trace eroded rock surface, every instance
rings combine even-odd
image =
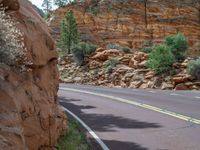
[[[77,19],[78,27],[83,41],[88,41],[103,46],[107,45],[109,43],[115,43],[132,48],[139,49],[149,45],[152,43],[159,43],[163,42],[165,36],[173,34],[180,32],[184,33],[188,39],[190,47],[189,53],[194,55],[200,53],[200,1],[196,0],[147,0],[145,4],[145,0],[99,0],[95,1],[87,0],[83,3],[80,2],[75,5],[68,5],[56,10],[53,14],[52,18],[50,18],[50,27],[52,28],[54,37],[58,39],[60,31],[60,23],[67,11],[73,10]]]
[[[24,40],[27,51],[28,60],[32,62],[31,70],[23,73],[14,71],[13,69],[5,65],[0,64],[0,149],[7,150],[25,150],[52,149],[58,138],[66,129],[66,117],[63,111],[58,104],[57,97],[57,92],[59,83],[58,80],[57,59],[57,55],[54,42],[49,33],[48,28],[45,23],[36,12],[29,1],[25,0],[1,0],[0,2],[8,8],[6,12],[18,23],[17,25],[24,35]]]

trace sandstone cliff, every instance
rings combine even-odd
[[[17,22],[18,27],[24,35],[24,40],[27,51],[27,57],[32,63],[29,67],[31,71],[20,73],[21,72],[16,73],[11,67],[0,64],[0,149],[5,150],[24,150],[28,149],[32,150],[45,149],[52,149],[61,133],[66,130],[66,116],[58,104],[57,98],[58,82],[57,58],[57,55],[54,42],[49,33],[48,28],[44,22],[33,8],[31,3],[26,0],[1,0],[0,2],[7,8],[6,12]]]
[[[139,49],[152,43],[158,43],[163,42],[164,37],[168,35],[173,34],[180,32],[184,33],[188,39],[190,47],[189,54],[200,54],[200,1],[196,0],[96,0],[98,1],[91,0],[87,0],[84,2],[79,2],[75,5],[68,5],[64,7],[60,8],[55,11],[50,19],[49,25],[52,29],[52,33],[56,39],[58,39],[60,30],[60,22],[63,18],[66,12],[72,9],[77,19],[78,25],[79,30],[83,41],[87,41],[98,44],[104,46],[110,43],[118,43],[125,46],[129,46],[130,48]]]

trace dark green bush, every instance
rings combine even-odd
[[[76,45],[72,47],[72,50],[73,58],[77,65],[79,65],[79,66],[83,64],[85,55],[84,53],[84,49],[79,45]]]
[[[152,47],[145,47],[142,51],[146,53],[151,53],[154,48]]]
[[[197,79],[200,80],[200,58],[196,59],[198,60],[192,61],[190,62],[187,69],[188,73]]]
[[[105,66],[108,67],[108,66],[115,67],[118,63],[119,65],[119,60],[115,58],[112,58],[110,59],[105,62]]]
[[[170,71],[170,68],[171,70],[173,64],[175,61],[174,55],[172,53],[169,47],[165,45],[161,45],[154,47],[154,48],[151,53],[150,53],[148,62],[147,63],[147,67],[151,68],[153,70],[158,74],[166,73],[166,72]]]
[[[78,65],[82,65],[83,64],[85,55],[89,55],[95,52],[98,46],[92,44],[84,43],[86,42],[82,42],[78,44],[73,46],[72,49],[72,53],[75,61]]]
[[[127,47],[123,47],[122,50],[124,53],[130,53],[131,51],[131,49]]]
[[[186,52],[188,47],[188,43],[186,37],[181,33],[176,34],[178,35],[172,36],[167,36],[165,40],[166,46],[167,44],[170,48],[177,61],[182,60],[186,57]]]
[[[113,70],[114,66],[115,68],[118,63],[119,65],[119,60],[115,58],[112,58],[108,60],[105,62],[106,69],[106,73],[109,74],[111,74]]]

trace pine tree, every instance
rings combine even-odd
[[[70,1],[66,0],[54,0],[54,4],[59,7],[61,7],[68,3]]]
[[[52,8],[52,0],[43,0],[42,7],[43,7],[46,14],[50,13],[49,12]]]
[[[68,11],[70,12],[67,12],[64,20],[62,21],[61,26],[61,33],[60,42],[59,44],[60,48],[68,52],[69,55],[71,53],[71,49],[73,45],[77,44],[79,41],[79,36],[77,28],[76,20],[72,11]]]

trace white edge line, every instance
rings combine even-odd
[[[77,116],[69,110],[64,107],[63,108],[63,109],[77,120],[89,133],[90,134],[91,134],[93,138],[97,141],[102,148],[104,150],[110,150],[105,144],[94,132],[95,131],[91,131],[93,130],[87,125]]]
[[[200,97],[196,96],[198,97],[194,97],[197,99],[200,99]]]

